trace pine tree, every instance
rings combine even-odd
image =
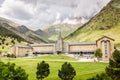
[[[42,62],[37,64],[37,68],[36,77],[38,80],[41,80],[48,76],[50,73],[49,64],[47,63],[44,62],[46,61],[42,61]]]
[[[106,67],[106,73],[110,76],[112,76],[110,77],[114,80],[120,80],[120,51],[118,51],[117,49],[113,52],[112,57],[113,58],[110,58],[108,67]]]
[[[70,63],[65,62],[62,66],[61,70],[59,70],[58,75],[61,79],[62,80],[72,80],[76,74],[76,72]]]

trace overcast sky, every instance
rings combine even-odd
[[[0,16],[11,20],[17,23],[22,24],[27,26],[38,27],[42,25],[43,25],[54,22],[57,20],[63,20],[67,18],[84,17],[90,18],[92,16],[97,12],[101,10],[101,8],[107,4],[110,0],[0,0]]]

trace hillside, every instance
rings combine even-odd
[[[41,36],[43,36],[47,38],[48,38],[48,34],[40,29],[37,30],[33,32],[35,32],[35,33]]]
[[[111,0],[111,2],[106,6],[96,15],[87,23],[85,24],[80,28],[74,32],[70,34],[70,35],[65,38],[65,40],[70,42],[72,41],[76,42],[77,41],[94,41],[101,37],[101,36],[105,35],[110,37],[116,40],[115,41],[116,46],[120,45],[120,0]]]
[[[29,34],[30,35],[23,34],[16,30],[17,29],[9,25],[7,23],[0,24],[0,30],[1,30],[0,36],[6,37],[7,36],[8,37],[14,38],[20,40],[20,41],[25,41],[30,43],[42,43],[45,42],[45,41],[33,34]],[[32,37],[34,35],[34,37]],[[30,36],[31,35],[31,36]]]
[[[20,41],[27,41],[25,40],[19,36],[17,35],[13,32],[5,28],[1,25],[0,26],[0,36],[5,37],[9,37],[18,39]]]
[[[21,26],[17,26],[15,29],[22,34],[24,34],[24,36],[26,36],[32,39],[33,39],[34,42],[41,43],[45,43],[50,41],[43,35],[37,34],[36,31],[33,31],[27,28],[26,26],[22,25]],[[43,31],[38,31],[41,33]]]
[[[10,26],[14,26],[15,27],[20,26],[20,25],[14,22],[12,22],[12,21],[2,17],[0,17],[0,23],[6,23],[10,25]]]
[[[0,17],[0,36],[6,37],[6,36],[15,38],[21,41],[26,41],[32,43],[44,43],[48,42],[48,39],[45,38],[40,36],[40,35],[37,34],[33,31],[29,29],[25,26],[23,25],[19,25],[7,19]]]

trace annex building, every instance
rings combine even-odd
[[[108,60],[111,56],[114,50],[114,39],[110,38],[111,37],[104,36],[100,38],[93,42],[64,42],[61,36],[62,35],[60,35],[57,42],[55,43],[39,44],[31,44],[23,46],[24,45],[17,45],[12,47],[11,52],[13,54],[17,57],[22,57],[30,55],[45,54],[63,54],[61,53],[67,54],[71,54],[79,56],[79,57],[94,58],[94,51],[99,48],[101,49],[102,53],[102,60]]]

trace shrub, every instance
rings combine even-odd
[[[17,57],[13,54],[7,54],[7,57],[14,58],[15,58]]]
[[[99,62],[99,58],[103,57],[102,56],[102,52],[101,49],[97,49],[94,53],[94,56],[97,57],[98,62]]]
[[[88,79],[86,80],[112,80],[107,74],[103,73],[102,72],[99,76],[98,73],[96,76]]]

